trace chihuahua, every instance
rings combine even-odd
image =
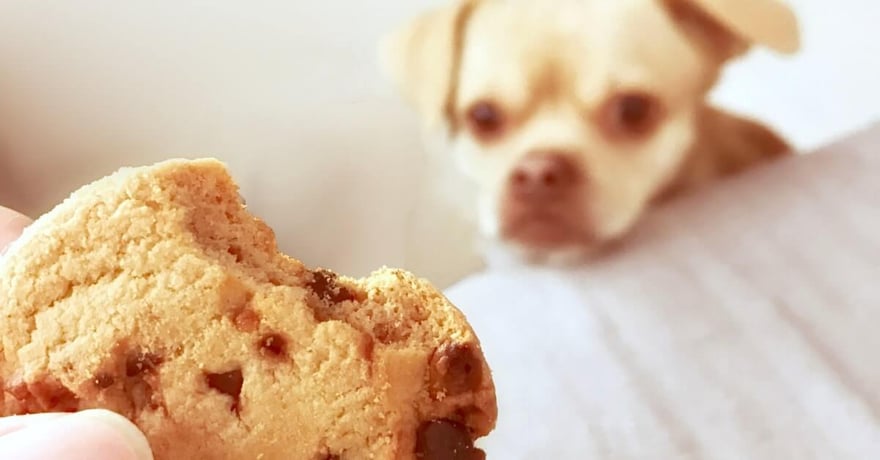
[[[759,45],[783,54],[795,53],[800,46],[797,19],[790,8],[777,0],[458,0],[413,19],[385,39],[383,56],[388,75],[419,114],[427,133],[440,135],[445,158],[470,183],[475,232],[531,261],[579,261],[627,235],[648,208],[716,180],[788,154],[793,150],[776,132],[759,122],[712,106],[707,100],[725,65]]]

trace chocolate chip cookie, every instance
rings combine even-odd
[[[168,161],[146,167],[126,168],[86,186],[37,221],[0,257],[0,415],[106,408],[124,415],[143,429],[158,459],[272,459],[301,460],[350,459],[480,459],[485,457],[473,442],[493,430],[496,418],[495,388],[478,339],[462,314],[426,281],[401,270],[383,268],[361,280],[311,268],[279,252],[272,229],[247,211],[224,164],[210,159]]]

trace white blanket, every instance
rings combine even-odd
[[[496,431],[481,442],[490,459],[676,459],[857,460],[880,459],[880,284],[880,204],[880,159],[874,148],[880,144],[880,125],[847,144],[762,171],[654,215],[623,253],[577,271],[523,270],[491,271],[472,277],[447,290],[448,297],[465,312],[480,337],[497,386],[499,417]]]

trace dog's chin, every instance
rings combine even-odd
[[[498,241],[500,247],[517,261],[524,264],[564,267],[576,266],[585,263],[602,251],[603,243],[592,231],[576,224],[552,215],[533,215],[526,218],[508,222],[504,225]]]
[[[575,226],[560,218],[549,214],[545,215],[532,215],[525,219],[519,219],[504,226],[503,234],[505,240],[527,247],[539,250],[551,250],[569,246],[578,245],[590,242],[592,238],[588,232],[582,231]]]
[[[494,252],[496,261],[501,261],[505,264],[515,264],[569,269],[580,267],[592,262],[600,260],[613,253],[618,246],[619,240],[615,239],[597,240],[590,242],[574,242],[552,246],[543,245],[539,246],[530,245],[521,241],[509,240],[498,240]],[[506,254],[501,258],[498,251],[502,251]]]

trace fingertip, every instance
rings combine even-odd
[[[60,458],[67,460],[155,460],[145,437],[136,426],[122,416],[106,410],[88,410],[49,419],[39,423],[29,424],[0,438],[0,451],[4,454],[4,458],[14,458],[18,460],[42,460]]]
[[[126,445],[131,448],[137,460],[153,460],[152,452],[148,441],[145,436],[137,426],[128,419],[117,413],[108,410],[100,409],[92,409],[75,413],[73,417],[82,419],[83,423],[94,423],[102,425],[108,428],[123,439]]]
[[[23,230],[32,223],[31,219],[24,215],[16,211],[0,206],[0,254],[4,251],[7,245],[20,236]]]

